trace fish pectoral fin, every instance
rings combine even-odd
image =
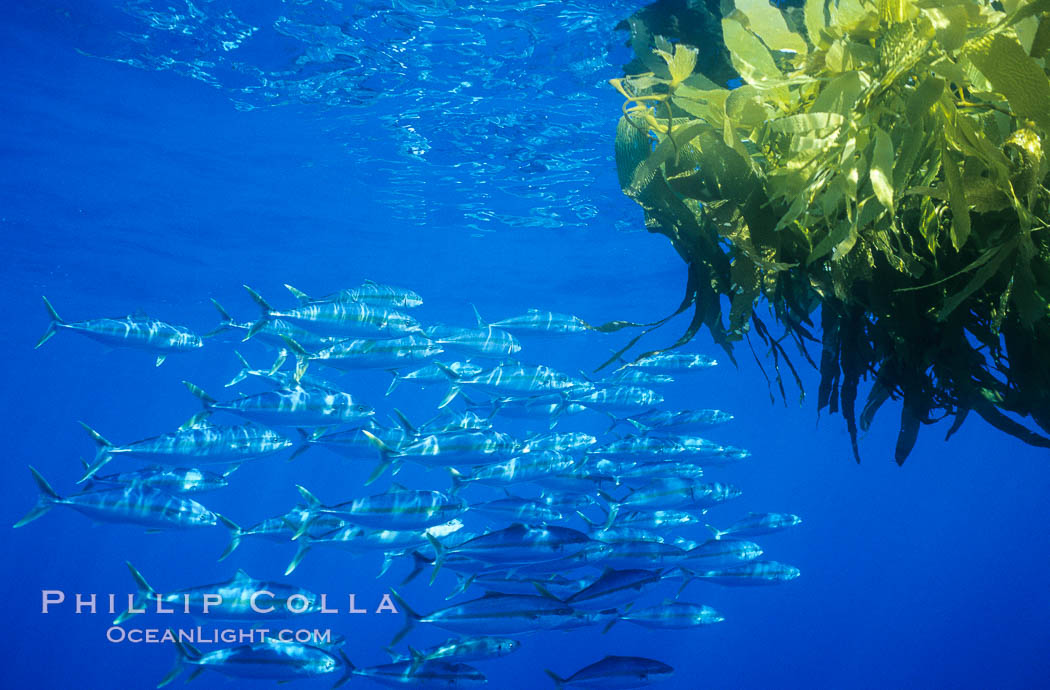
[[[165,354],[160,354],[162,355],[158,355],[155,361],[155,366],[158,367],[162,365],[166,359],[167,355]]]

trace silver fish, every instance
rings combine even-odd
[[[234,426],[220,426],[205,423],[196,418],[176,431],[122,445],[115,445],[86,424],[80,422],[97,446],[96,456],[79,482],[85,482],[113,458],[125,458],[143,461],[160,462],[184,461],[190,459],[195,461],[220,464],[235,463],[276,454],[292,447],[294,443],[285,437],[267,428],[253,424],[246,424]]]
[[[659,661],[638,657],[616,656],[606,656],[605,658],[578,671],[567,678],[563,678],[548,669],[544,671],[554,680],[556,688],[585,688],[597,690],[613,690],[643,687],[650,684],[667,680],[673,673],[673,668]]]
[[[160,366],[170,352],[189,352],[204,346],[202,338],[188,329],[151,318],[141,313],[119,318],[103,318],[77,322],[67,322],[61,318],[45,296],[43,300],[51,320],[47,329],[35,346],[39,348],[56,334],[59,329],[74,331],[109,346],[139,349],[157,353],[156,366]]]
[[[35,468],[29,467],[41,493],[37,505],[13,527],[20,527],[40,517],[54,506],[65,505],[98,521],[141,525],[151,529],[208,527],[217,525],[221,522],[228,527],[235,527],[233,523],[207,509],[198,502],[138,484],[122,487],[90,491],[64,498],[57,494]]]
[[[675,374],[706,369],[717,365],[717,361],[704,355],[668,352],[651,355],[642,359],[624,365],[620,370],[635,368],[644,370],[651,373],[660,373]]]
[[[257,292],[245,286],[252,298],[263,312],[260,320],[254,323],[247,335],[248,339],[262,330],[272,319],[280,319],[303,329],[330,336],[382,338],[395,338],[416,333],[422,333],[422,328],[413,317],[398,312],[356,301],[311,302],[292,310],[280,311],[273,309]]]
[[[543,596],[518,595],[488,592],[482,597],[444,608],[425,615],[415,612],[394,589],[390,593],[406,616],[406,625],[395,637],[390,644],[396,644],[418,623],[428,623],[451,631],[472,634],[510,634],[532,632],[545,629],[553,629],[571,620],[573,613],[572,608],[558,600]]]
[[[514,336],[500,329],[486,326],[473,329],[436,325],[426,329],[426,336],[449,351],[477,357],[499,359],[511,357],[521,351],[522,345]]]
[[[423,386],[427,384],[449,383],[450,379],[446,373],[446,369],[466,377],[471,377],[481,374],[485,369],[481,365],[469,362],[452,362],[442,363],[442,367],[437,364],[430,364],[407,373],[393,372],[393,379],[385,394],[389,396],[403,380]]]
[[[361,302],[389,308],[414,308],[423,305],[423,299],[415,292],[408,289],[382,284],[366,279],[362,285],[356,288],[341,290],[319,298],[312,297],[287,284],[284,286],[303,304],[326,302]]]
[[[712,531],[716,540],[726,536],[736,537],[749,536],[757,536],[774,533],[801,524],[802,520],[798,515],[777,513],[756,513],[752,512],[745,517],[733,523],[726,530],[719,530],[707,524],[708,529]]]
[[[389,651],[393,663],[408,661],[413,663],[413,671],[424,662],[433,661],[448,661],[461,662],[490,660],[508,655],[518,650],[522,644],[516,640],[502,637],[472,636],[473,637],[450,638],[440,645],[420,650],[409,648],[411,654],[403,655]]]
[[[366,419],[375,414],[373,408],[355,401],[350,394],[303,386],[259,393],[224,402],[218,401],[193,384],[183,380],[184,385],[202,402],[206,414],[220,410],[266,424],[300,427],[313,427],[352,423]]]
[[[192,468],[167,467],[154,465],[136,470],[103,476],[95,475],[90,479],[86,489],[90,490],[106,484],[124,486],[139,484],[170,493],[180,494],[185,493],[198,493],[216,490],[228,486],[227,477],[238,468],[236,464],[223,474]],[[88,463],[83,463],[85,470],[90,470]]]
[[[557,313],[531,308],[523,315],[507,318],[496,322],[486,323],[474,307],[479,326],[486,325],[512,332],[524,334],[564,334],[585,332],[595,330],[592,326],[582,319],[573,315]]]
[[[608,631],[615,623],[622,620],[644,627],[652,629],[683,629],[712,624],[724,621],[724,617],[715,610],[709,606],[676,601],[667,599],[661,605],[642,609],[630,609],[609,623],[604,632]]]
[[[280,642],[275,640],[214,650],[203,654],[191,644],[180,641],[170,630],[177,653],[174,667],[157,686],[162,687],[172,682],[183,670],[186,665],[196,666],[187,680],[191,680],[205,670],[212,670],[231,677],[285,681],[329,675],[344,669],[344,674],[333,687],[338,687],[348,680],[353,667],[340,650],[325,649],[321,647],[293,642]]]
[[[231,579],[225,582],[181,589],[160,593],[153,589],[137,569],[129,561],[127,565],[136,584],[137,592],[131,606],[114,620],[114,625],[119,625],[139,613],[143,613],[148,604],[169,604],[174,611],[187,612],[196,617],[223,621],[246,620],[271,620],[291,618],[301,614],[315,613],[322,610],[320,597],[312,592],[295,586],[282,583],[261,581],[251,577],[243,570],[239,569]],[[289,604],[289,600],[296,596],[294,610]]]
[[[351,674],[367,678],[376,683],[392,687],[423,688],[458,688],[477,687],[487,683],[486,677],[478,670],[464,663],[453,663],[440,660],[431,661],[424,659],[420,661],[403,661],[364,668],[351,668]]]
[[[751,561],[742,565],[730,568],[723,568],[691,573],[694,578],[705,580],[728,586],[751,586],[775,584],[796,579],[800,574],[800,570],[796,567],[773,561]]]

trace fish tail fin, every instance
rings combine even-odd
[[[182,671],[185,664],[188,663],[192,664],[199,660],[202,656],[201,652],[190,643],[181,641],[173,630],[169,628],[167,632],[173,636],[173,643],[176,649],[176,658],[174,666],[171,670],[157,685],[158,688],[163,687],[171,683]],[[191,677],[191,679],[197,675],[201,669],[198,669]]]
[[[308,507],[312,509],[320,508],[323,504],[311,492],[301,485],[296,485],[297,489],[306,502]]]
[[[400,595],[397,591],[391,588],[390,593],[395,602],[400,606],[404,613],[406,622],[403,628],[396,634],[390,643],[391,648],[404,638],[421,618],[420,614],[414,611]]]
[[[400,383],[402,379],[398,372],[395,370],[391,371],[392,375],[392,379],[386,391],[385,396],[389,396],[397,387]]]
[[[93,476],[106,464],[112,459],[111,449],[114,445],[82,421],[78,423],[85,429],[97,446],[98,450],[93,463],[85,467],[85,474],[78,480],[78,484],[82,483],[88,480]]]
[[[610,630],[620,619],[619,617],[613,617],[610,621],[602,630],[602,634],[607,634]]]
[[[220,314],[220,324],[215,328],[204,334],[204,338],[209,338],[224,332],[232,328],[235,324],[234,320],[218,301],[213,298],[210,300]]]
[[[601,526],[602,523],[595,521],[591,519],[581,511],[577,510],[576,513],[586,524],[593,528]]]
[[[457,496],[459,492],[466,486],[468,482],[460,471],[452,467],[448,467],[451,477],[452,484],[448,494],[452,497]]]
[[[475,315],[478,328],[486,328],[490,325],[482,318],[479,311],[476,306],[473,304],[471,305]]]
[[[698,577],[696,572],[680,566],[676,569],[682,574],[683,582],[675,595],[675,599],[677,599],[691,582]]]
[[[473,583],[477,576],[475,573],[468,576],[456,573],[457,581],[457,587],[444,599],[448,600],[463,592]]]
[[[113,622],[114,625],[119,625],[130,618],[136,613],[132,609],[144,609],[147,600],[155,597],[157,593],[152,588],[141,574],[130,562],[125,562],[136,584],[136,594],[129,609],[121,613]]]
[[[201,388],[185,380],[181,381],[191,393],[200,400],[205,408],[206,409],[217,402],[216,400],[209,395]]]
[[[224,387],[231,387],[244,380],[249,376],[252,369],[246,359],[238,350],[234,350],[234,353],[242,364],[242,368]]]
[[[64,325],[65,323],[58,314],[45,295],[42,298],[50,318],[50,322],[47,329],[34,348],[39,348],[56,334],[58,327]]]
[[[309,295],[288,284],[284,284],[284,286],[297,300],[302,306],[312,301]]]
[[[415,674],[415,673],[426,661],[426,657],[419,651],[409,645],[408,648],[411,658],[411,663],[409,671],[409,675]]]
[[[262,313],[261,317],[257,322],[253,323],[244,339],[248,340],[265,327],[269,323],[273,309],[258,293],[245,284],[243,287],[247,290],[250,296],[260,308]]]
[[[40,494],[38,501],[34,508],[20,520],[14,524],[14,528],[19,528],[38,518],[48,511],[52,506],[63,501],[62,497],[58,495],[34,467],[30,466],[29,468],[38,487]]]
[[[230,542],[224,551],[217,560],[221,561],[228,557],[239,545],[244,533],[240,526],[236,523],[222,515],[218,515],[219,521],[230,531]]]
[[[566,680],[562,678],[549,669],[544,669],[544,672],[554,681],[556,688],[562,688]]]
[[[223,326],[227,326],[233,323],[234,321],[232,317],[216,299],[212,298],[211,301],[214,306],[219,313],[220,317],[220,322]]]
[[[295,356],[296,360],[295,379],[298,383],[304,375],[309,364],[309,353],[294,339],[285,335],[280,336]],[[280,365],[275,365],[275,372],[283,363],[283,358],[279,357]]]
[[[435,558],[433,562],[433,570],[428,584],[433,585],[437,575],[441,568],[447,556],[448,549],[443,545],[432,535],[428,533],[426,537],[435,551]]]
[[[298,549],[295,555],[285,570],[284,575],[287,576],[291,574],[301,563],[312,546],[309,535],[302,535],[302,539],[300,539]]]
[[[243,463],[238,461],[233,463],[220,475],[224,478],[228,477],[238,469]]]
[[[598,490],[598,495],[608,503],[607,519],[602,529],[607,529],[611,528],[618,514],[620,507],[620,503],[613,497],[602,490]]]
[[[316,436],[301,428],[297,430],[300,435],[300,443],[291,454],[288,459],[290,461],[296,459],[310,448]]]
[[[362,432],[374,446],[378,449],[380,456],[380,462],[365,483],[366,486],[371,484],[379,478],[386,470],[389,467],[396,462],[400,455],[396,450],[392,448],[382,440],[366,429],[362,429]]]
[[[715,540],[720,540],[727,532],[720,530],[709,524],[705,524],[705,527],[712,533]]]
[[[452,402],[460,393],[460,387],[452,382],[445,396],[436,408],[442,409]]]
[[[413,564],[413,570],[404,578],[400,584],[403,585],[407,584],[420,574],[426,566],[430,565],[432,561],[427,559],[427,558],[417,551],[412,552]]]
[[[352,675],[356,668],[346,655],[340,648],[337,652],[339,659],[345,669],[345,670],[341,678],[339,678],[333,686],[333,689],[341,686],[351,679]]]
[[[416,428],[399,409],[395,408],[393,410],[397,422],[405,431],[411,435],[418,435],[418,432]]]

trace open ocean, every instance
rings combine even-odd
[[[4,87],[0,93],[0,230],[5,244],[2,413],[6,459],[1,504],[9,526],[31,509],[37,497],[30,464],[63,496],[69,495],[96,449],[78,420],[119,444],[171,431],[202,408],[180,382],[188,379],[220,400],[267,389],[264,381],[224,388],[240,367],[234,348],[259,369],[273,363],[273,349],[209,339],[200,351],[171,354],[159,368],[150,352],[112,349],[65,331],[34,351],[49,322],[41,295],[68,321],[139,312],[204,333],[220,323],[212,298],[243,322],[260,314],[241,284],[250,285],[279,309],[295,306],[284,283],[318,296],[372,281],[413,289],[424,301],[411,314],[425,324],[475,325],[474,311],[493,322],[534,308],[578,315],[590,323],[657,320],[679,306],[686,269],[665,238],[645,232],[640,209],[620,192],[611,149],[622,98],[606,83],[631,58],[616,25],[642,3],[422,0],[415,2],[44,0],[7,5],[0,27]],[[625,622],[520,635],[521,649],[504,658],[473,663],[496,689],[554,687],[544,668],[564,677],[608,655],[647,657],[675,668],[659,688],[1039,688],[1050,680],[1050,456],[972,419],[946,444],[947,423],[924,428],[906,465],[893,463],[897,409],[888,407],[861,440],[862,464],[855,464],[842,418],[815,415],[817,371],[799,367],[809,395],[802,403],[794,386],[775,400],[746,342],[736,348],[736,367],[703,331],[682,350],[716,358],[718,366],[683,376],[663,389],[662,410],[718,408],[736,419],[701,434],[717,443],[748,449],[752,457],[704,476],[741,487],[742,496],[710,510],[703,520],[722,527],[750,511],[796,513],[802,525],[756,539],[767,558],[800,568],[799,579],[767,587],[725,587],[701,581],[689,584],[681,599],[714,607],[725,621],[683,630],[651,630]],[[30,526],[4,530],[0,688],[153,688],[173,666],[173,645],[109,641],[105,596],[115,592],[120,610],[135,587],[124,561],[129,560],[158,592],[228,580],[238,568],[261,580],[287,582],[327,596],[340,613],[305,616],[295,626],[328,628],[345,637],[342,653],[359,669],[389,662],[385,649],[404,622],[403,615],[373,612],[392,587],[421,613],[444,607],[456,580],[446,568],[429,587],[429,572],[402,586],[413,560],[402,556],[378,579],[383,554],[314,548],[292,575],[283,575],[296,545],[249,539],[219,563],[230,536],[222,527],[146,534],[139,525],[101,524],[59,505]],[[287,453],[244,463],[221,490],[194,498],[244,527],[282,513],[300,501],[299,484],[329,504],[384,491],[391,473],[365,488],[373,466],[314,447],[289,463]],[[449,386],[403,384],[385,397],[391,374],[381,369],[339,375],[312,364],[308,372],[338,380],[386,425],[395,406],[417,424],[432,416]],[[522,338],[521,361],[587,377],[635,332]],[[406,465],[395,481],[415,489],[449,489],[449,471]],[[672,344],[689,323],[684,314],[647,336],[631,355]],[[562,420],[557,428],[605,436],[609,418],[591,411]],[[207,670],[192,684],[199,689],[272,687],[272,681],[231,680]],[[125,625],[145,628],[196,627],[187,615],[149,613]],[[436,645],[454,634],[420,623],[398,648]],[[642,596],[648,607],[674,596],[680,583],[663,583]],[[499,420],[496,428],[520,439],[538,430],[522,420]],[[98,614],[74,613],[75,594],[98,593]],[[42,614],[42,590],[62,590],[68,600]],[[298,681],[291,687],[330,688],[338,675]],[[470,501],[501,498],[498,489],[468,488]],[[678,534],[701,542],[709,536],[701,523]],[[102,474],[141,466],[118,458]],[[369,614],[347,614],[349,593]],[[353,676],[346,687],[376,687],[371,679]],[[585,528],[570,510],[566,526]]]

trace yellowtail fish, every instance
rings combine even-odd
[[[567,678],[562,678],[550,670],[545,670],[555,683],[556,688],[572,688],[602,690],[616,690],[642,687],[669,679],[674,671],[672,667],[659,661],[639,657],[617,656],[606,656],[605,658],[578,671]]]
[[[367,678],[378,684],[398,688],[459,688],[478,687],[487,683],[487,678],[478,670],[464,663],[453,663],[439,660],[429,661],[424,659],[391,663],[365,668],[351,668],[350,674]]]
[[[176,494],[191,493],[200,493],[225,488],[228,484],[227,477],[240,466],[236,464],[222,474],[194,468],[183,468],[152,465],[141,469],[102,476],[95,475],[87,482],[86,491],[99,487],[97,485],[116,485],[125,486],[140,484],[163,491]],[[86,471],[90,471],[90,467],[86,462],[82,462]]]
[[[390,339],[348,339],[312,353],[309,352],[292,339],[286,337],[285,342],[297,358],[296,376],[301,378],[310,362],[341,370],[350,371],[361,369],[394,369],[424,361],[443,353],[443,347],[418,334],[403,337]]]
[[[769,585],[794,580],[800,576],[800,570],[796,567],[773,561],[752,561],[736,567],[715,569],[690,573],[694,578],[708,581],[727,586],[748,586]]]
[[[509,358],[521,351],[522,345],[512,334],[500,329],[486,326],[475,329],[454,327],[442,325],[436,325],[425,329],[426,336],[449,351],[477,357],[498,359]]]
[[[169,353],[190,351],[204,347],[202,338],[188,329],[158,320],[139,313],[120,318],[103,318],[77,322],[65,322],[58,314],[45,296],[43,300],[51,320],[47,329],[35,346],[37,349],[54,336],[58,329],[73,331],[110,346],[139,349],[157,353],[156,366],[160,366]]]
[[[192,680],[205,670],[211,670],[235,678],[284,681],[323,676],[337,673],[342,669],[343,675],[332,687],[339,687],[349,679],[353,666],[340,650],[292,642],[282,642],[275,640],[214,650],[204,654],[188,643],[182,642],[170,632],[177,651],[177,658],[174,666],[156,687],[162,687],[172,682],[187,665],[196,667],[186,681]]]
[[[420,650],[409,647],[410,655],[403,655],[387,649],[393,663],[412,662],[414,671],[425,661],[465,662],[483,661],[506,656],[520,649],[521,643],[516,640],[504,637],[472,636],[473,637],[450,638],[440,645]]]
[[[683,629],[722,622],[726,619],[710,606],[676,601],[667,598],[661,605],[642,609],[629,608],[607,625],[603,632],[607,632],[618,621],[626,621],[642,627],[653,629]]]
[[[393,483],[387,492],[331,505],[324,505],[302,485],[297,487],[313,515],[333,515],[357,525],[382,529],[395,528],[399,529],[424,528],[449,521],[466,511],[468,507],[466,503],[438,491],[416,490],[407,489]],[[313,520],[308,520],[303,525],[308,525]]]
[[[634,368],[644,370],[650,373],[672,374],[703,370],[717,365],[717,361],[704,355],[669,352],[664,352],[651,355],[624,365],[618,371]]]
[[[219,409],[260,423],[280,426],[315,427],[346,424],[364,420],[374,415],[374,410],[367,405],[359,403],[347,393],[303,386],[259,393],[224,402],[217,401],[200,388],[187,381],[182,381],[188,390],[202,402],[206,415]]]
[[[661,570],[631,569],[621,570],[606,568],[597,580],[565,599],[565,603],[578,610],[603,610],[616,607],[636,601],[648,590],[668,577]]]
[[[644,433],[656,430],[673,430],[678,432],[705,429],[726,423],[734,419],[732,414],[713,409],[703,409],[699,410],[685,410],[677,411],[653,410],[637,415],[632,416],[625,420]]]
[[[423,299],[414,291],[407,289],[378,283],[367,279],[362,285],[356,288],[341,290],[319,298],[310,296],[286,283],[285,286],[301,304],[305,304],[321,302],[362,302],[378,306],[397,309],[404,308],[414,308],[423,305]]]
[[[269,320],[252,333],[251,338],[283,352],[286,346],[283,338],[291,338],[309,350],[322,349],[338,342],[344,338],[338,336],[319,334],[299,327],[285,320],[274,318]],[[203,336],[209,338],[230,335],[236,336],[236,341],[248,340],[247,335],[256,324],[252,322],[236,322],[218,301],[211,299],[212,303],[220,313],[220,325]]]
[[[489,326],[515,333],[524,334],[548,335],[577,333],[595,330],[592,326],[582,319],[573,315],[557,313],[531,308],[523,315],[507,318],[499,321],[488,323],[484,321],[475,306],[475,313],[479,327]]]
[[[554,629],[572,620],[573,610],[561,601],[549,597],[533,595],[519,595],[488,592],[482,597],[444,608],[425,615],[415,612],[395,590],[391,589],[391,595],[406,616],[406,626],[392,639],[392,645],[403,639],[417,623],[427,623],[455,632],[471,634],[492,634],[499,635],[532,632],[547,629]]]
[[[446,368],[456,373],[467,377],[475,376],[484,372],[484,367],[471,362],[443,362],[443,367],[436,364],[430,364],[420,368],[403,374],[399,372],[393,372],[393,379],[385,394],[389,396],[402,381],[409,382],[422,386],[429,384],[449,383],[450,380],[445,372]]]
[[[310,302],[295,309],[284,311],[275,310],[256,292],[249,287],[244,286],[262,311],[262,316],[248,331],[247,338],[250,338],[263,329],[272,319],[280,319],[298,327],[324,335],[363,338],[395,338],[422,332],[422,328],[413,317],[394,311],[355,301]]]
[[[96,456],[79,482],[84,482],[115,457],[144,461],[165,462],[191,460],[218,464],[237,463],[278,453],[290,448],[294,445],[292,441],[272,430],[253,424],[230,426],[210,425],[196,418],[176,431],[122,445],[114,444],[83,422],[79,423],[88,433],[97,446]]]
[[[416,549],[426,545],[428,537],[438,538],[445,537],[463,528],[463,521],[454,519],[445,523],[428,527],[424,529],[387,529],[369,528],[354,524],[347,524],[329,532],[313,536],[308,532],[296,537],[299,549],[285,571],[285,575],[291,574],[301,563],[307,553],[315,546],[339,548],[353,553],[366,553],[378,551],[384,553],[385,559],[380,575],[384,574],[391,564],[394,557],[405,555]]]
[[[290,618],[300,615],[320,612],[323,608],[321,599],[317,594],[293,585],[255,579],[239,568],[230,580],[224,582],[168,591],[161,593],[153,589],[141,573],[128,561],[127,566],[136,585],[137,593],[129,608],[117,617],[113,624],[118,625],[153,606],[159,608],[166,603],[171,610],[190,614],[199,619],[226,621],[253,620],[277,620]]]
[[[17,528],[35,520],[55,506],[67,506],[97,521],[141,525],[151,529],[210,527],[221,523],[229,527],[235,527],[233,523],[207,509],[198,502],[138,484],[122,487],[90,491],[64,498],[57,494],[35,468],[29,467],[40,491],[38,502],[32,510],[13,526]]]
[[[799,516],[791,514],[773,513],[751,513],[733,523],[723,531],[708,525],[707,526],[714,535],[714,539],[721,539],[726,536],[734,537],[747,536],[757,536],[774,533],[801,524],[802,520]]]

